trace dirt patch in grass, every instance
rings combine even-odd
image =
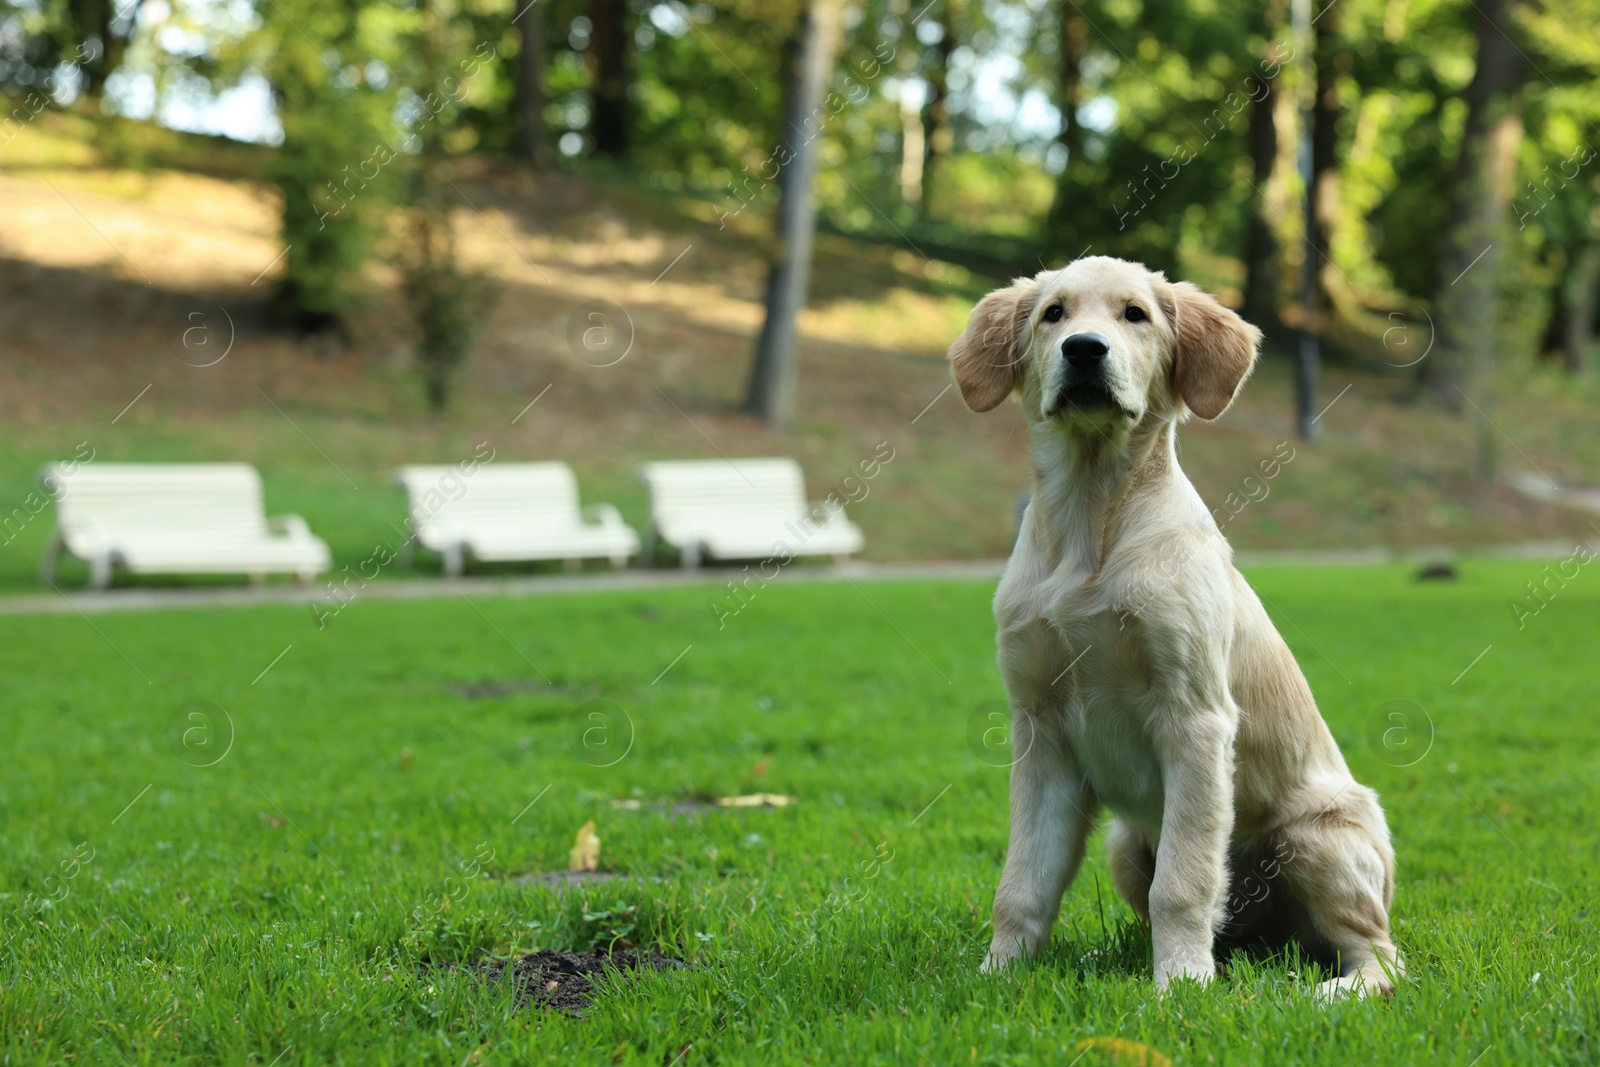
[[[724,797],[692,797],[674,801],[661,800],[647,801],[636,798],[620,798],[611,800],[613,810],[659,812],[668,814],[669,820],[679,818],[687,819],[696,814],[721,810],[776,810],[796,803],[796,798],[780,794],[757,793]]]
[[[688,969],[688,964],[653,947],[647,950],[625,950],[607,954],[568,953],[546,950],[527,955],[509,963],[499,960],[489,960],[473,969],[493,981],[510,980],[516,987],[516,1006],[520,1009],[530,1006],[563,1011],[578,1019],[610,983],[627,980],[641,969],[667,971]]]
[[[528,680],[486,680],[477,682],[446,685],[445,690],[470,700],[492,699],[527,693],[551,694],[567,692],[565,688],[538,681]]]
[[[611,805],[614,810],[629,811],[641,811],[666,813],[669,819],[687,819],[700,813],[718,810],[714,800],[701,798],[689,798],[670,802],[665,800],[645,801],[633,798],[613,799]]]
[[[591,870],[559,871],[537,872],[519,876],[515,881],[526,884],[534,884],[557,888],[600,884],[617,880],[628,880],[631,876],[609,871]]]

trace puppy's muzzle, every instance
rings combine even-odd
[[[1091,332],[1080,332],[1068,336],[1062,343],[1062,353],[1067,365],[1058,407],[1060,410],[1097,411],[1118,407],[1111,391],[1107,377],[1107,359],[1110,349],[1109,343],[1103,335]]]

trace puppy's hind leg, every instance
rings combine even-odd
[[[1316,992],[1324,997],[1394,993],[1395,981],[1404,974],[1404,965],[1390,935],[1388,914],[1394,886],[1394,859],[1383,814],[1374,792],[1351,782],[1329,799],[1283,828],[1280,836],[1286,850],[1281,869],[1291,891],[1305,911],[1308,928],[1302,938],[1338,955],[1340,975],[1319,985]]]
[[[1118,892],[1133,908],[1140,918],[1148,922],[1150,917],[1149,897],[1155,869],[1155,854],[1147,834],[1122,819],[1116,819],[1107,834],[1107,850],[1112,880]]]

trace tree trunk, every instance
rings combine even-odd
[[[632,117],[628,94],[630,86],[628,16],[627,0],[590,0],[592,76],[590,127],[594,152],[621,164],[627,161],[631,146]]]
[[[747,410],[773,427],[787,426],[796,408],[798,380],[796,354],[797,318],[806,301],[815,229],[813,182],[816,169],[821,107],[839,36],[839,0],[811,0],[792,38],[784,48],[786,161],[779,179],[778,231],[766,289],[766,313],[748,391]]]
[[[1248,135],[1254,187],[1247,224],[1244,256],[1246,271],[1242,317],[1269,333],[1279,332],[1277,242],[1268,214],[1267,190],[1278,155],[1278,136],[1275,115],[1277,104],[1276,78],[1261,78],[1260,85],[1252,95],[1252,106]]]
[[[1063,2],[1060,29],[1061,96],[1058,102],[1061,117],[1057,140],[1067,152],[1067,166],[1082,165],[1083,133],[1077,113],[1083,102],[1082,67],[1087,47],[1088,25],[1077,3]]]
[[[916,208],[918,214],[922,214],[922,181],[923,167],[928,159],[928,139],[922,125],[922,110],[910,101],[910,79],[901,81],[901,200]],[[901,70],[915,69],[910,63]]]
[[[1500,233],[1511,191],[1511,169],[1521,128],[1512,94],[1524,75],[1520,54],[1508,35],[1514,31],[1511,15],[1512,0],[1483,0],[1475,5],[1476,63],[1473,77],[1463,95],[1468,108],[1461,146],[1453,174],[1442,267],[1434,302],[1440,334],[1432,358],[1419,365],[1420,380],[1449,410],[1464,410],[1463,390],[1469,365],[1492,359]]]
[[[529,5],[519,18],[521,42],[515,70],[514,132],[512,142],[512,157],[531,165],[535,169],[542,169],[549,164],[549,149],[543,114],[546,103],[543,84],[545,46],[542,3],[536,2]]]
[[[960,0],[946,0],[940,7],[939,24],[943,33],[933,52],[935,61],[928,77],[929,93],[924,115],[924,151],[919,215],[925,219],[928,215],[935,190],[940,159],[950,153],[955,145],[950,123],[948,77],[951,56],[957,46],[956,17],[959,13]]]
[[[1077,111],[1082,103],[1082,65],[1086,54],[1088,25],[1080,4],[1074,0],[1063,0],[1060,16],[1059,35],[1060,91],[1057,100],[1060,122],[1056,139],[1065,151],[1065,164],[1057,176],[1052,204],[1044,227],[1045,237],[1055,254],[1072,255],[1077,253],[1085,198],[1092,195],[1097,201],[1102,192],[1098,189],[1088,192],[1080,176],[1086,162],[1083,156],[1084,135]]]
[[[1314,207],[1310,236],[1316,263],[1315,319],[1310,328],[1323,330],[1332,307],[1327,282],[1331,261],[1331,238],[1339,201],[1339,160],[1337,156],[1337,127],[1341,114],[1337,86],[1339,54],[1337,44],[1338,8],[1329,4],[1315,23],[1315,92],[1312,117],[1312,194]]]
[[[1584,370],[1588,350],[1592,342],[1597,299],[1600,294],[1600,242],[1591,242],[1582,248],[1569,270],[1565,285],[1564,302],[1566,311],[1565,328],[1563,332],[1563,361],[1565,369],[1573,374]]]
[[[898,51],[899,105],[902,139],[898,183],[902,202],[921,212],[923,197],[923,178],[927,155],[925,116],[928,93],[924,90],[919,101],[913,102],[913,86],[918,81],[922,55],[915,32],[915,23],[908,23],[901,26],[900,39],[904,46]],[[909,12],[905,0],[891,0],[891,10],[897,18],[904,19]]]
[[[117,7],[111,0],[69,0],[68,9],[73,40],[69,42],[64,58],[79,65],[83,79],[81,95],[91,100],[99,100],[103,94],[105,82],[119,64],[127,46],[127,40],[114,35],[112,24],[117,19]],[[99,47],[89,59],[81,59],[81,50],[92,38],[98,41]],[[141,0],[136,0],[124,13],[130,27],[137,18]]]
[[[440,414],[448,403],[456,370],[468,356],[481,330],[488,308],[488,293],[481,279],[462,273],[459,266],[451,213],[458,192],[451,178],[447,140],[452,128],[446,121],[426,123],[417,131],[418,149],[413,158],[407,209],[398,220],[405,226],[401,276],[403,293],[418,334],[417,357],[430,410]],[[421,19],[414,48],[418,61],[418,86],[437,86],[449,68],[450,44],[455,37],[451,5],[445,0],[420,0],[417,11]]]
[[[1278,85],[1282,56],[1277,45],[1287,5],[1281,0],[1271,0],[1263,6],[1260,32],[1265,42],[1262,59],[1245,83],[1252,103],[1247,139],[1251,162],[1253,189],[1247,218],[1243,260],[1246,272],[1241,315],[1270,334],[1282,334],[1282,321],[1279,310],[1281,277],[1276,234],[1272,220],[1269,188],[1283,147],[1279,142],[1278,108],[1283,104]]]
[[[1498,438],[1490,417],[1495,402],[1496,310],[1502,254],[1499,246],[1505,244],[1503,223],[1515,175],[1516,159],[1525,129],[1519,112],[1508,110],[1496,118],[1489,132],[1483,162],[1484,198],[1479,232],[1488,240],[1482,259],[1455,288],[1462,290],[1456,297],[1461,304],[1473,301],[1475,323],[1481,331],[1469,339],[1464,350],[1471,355],[1474,411],[1478,418],[1478,449],[1474,476],[1480,491],[1486,491],[1493,485]],[[1446,314],[1461,314],[1465,307],[1458,306]]]

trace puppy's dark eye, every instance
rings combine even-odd
[[[1061,320],[1063,313],[1063,309],[1061,305],[1057,304],[1052,304],[1046,308],[1042,317],[1044,321],[1053,323]]]
[[[1136,305],[1129,305],[1125,310],[1125,320],[1131,322],[1140,322],[1147,321],[1148,317],[1145,311]]]

